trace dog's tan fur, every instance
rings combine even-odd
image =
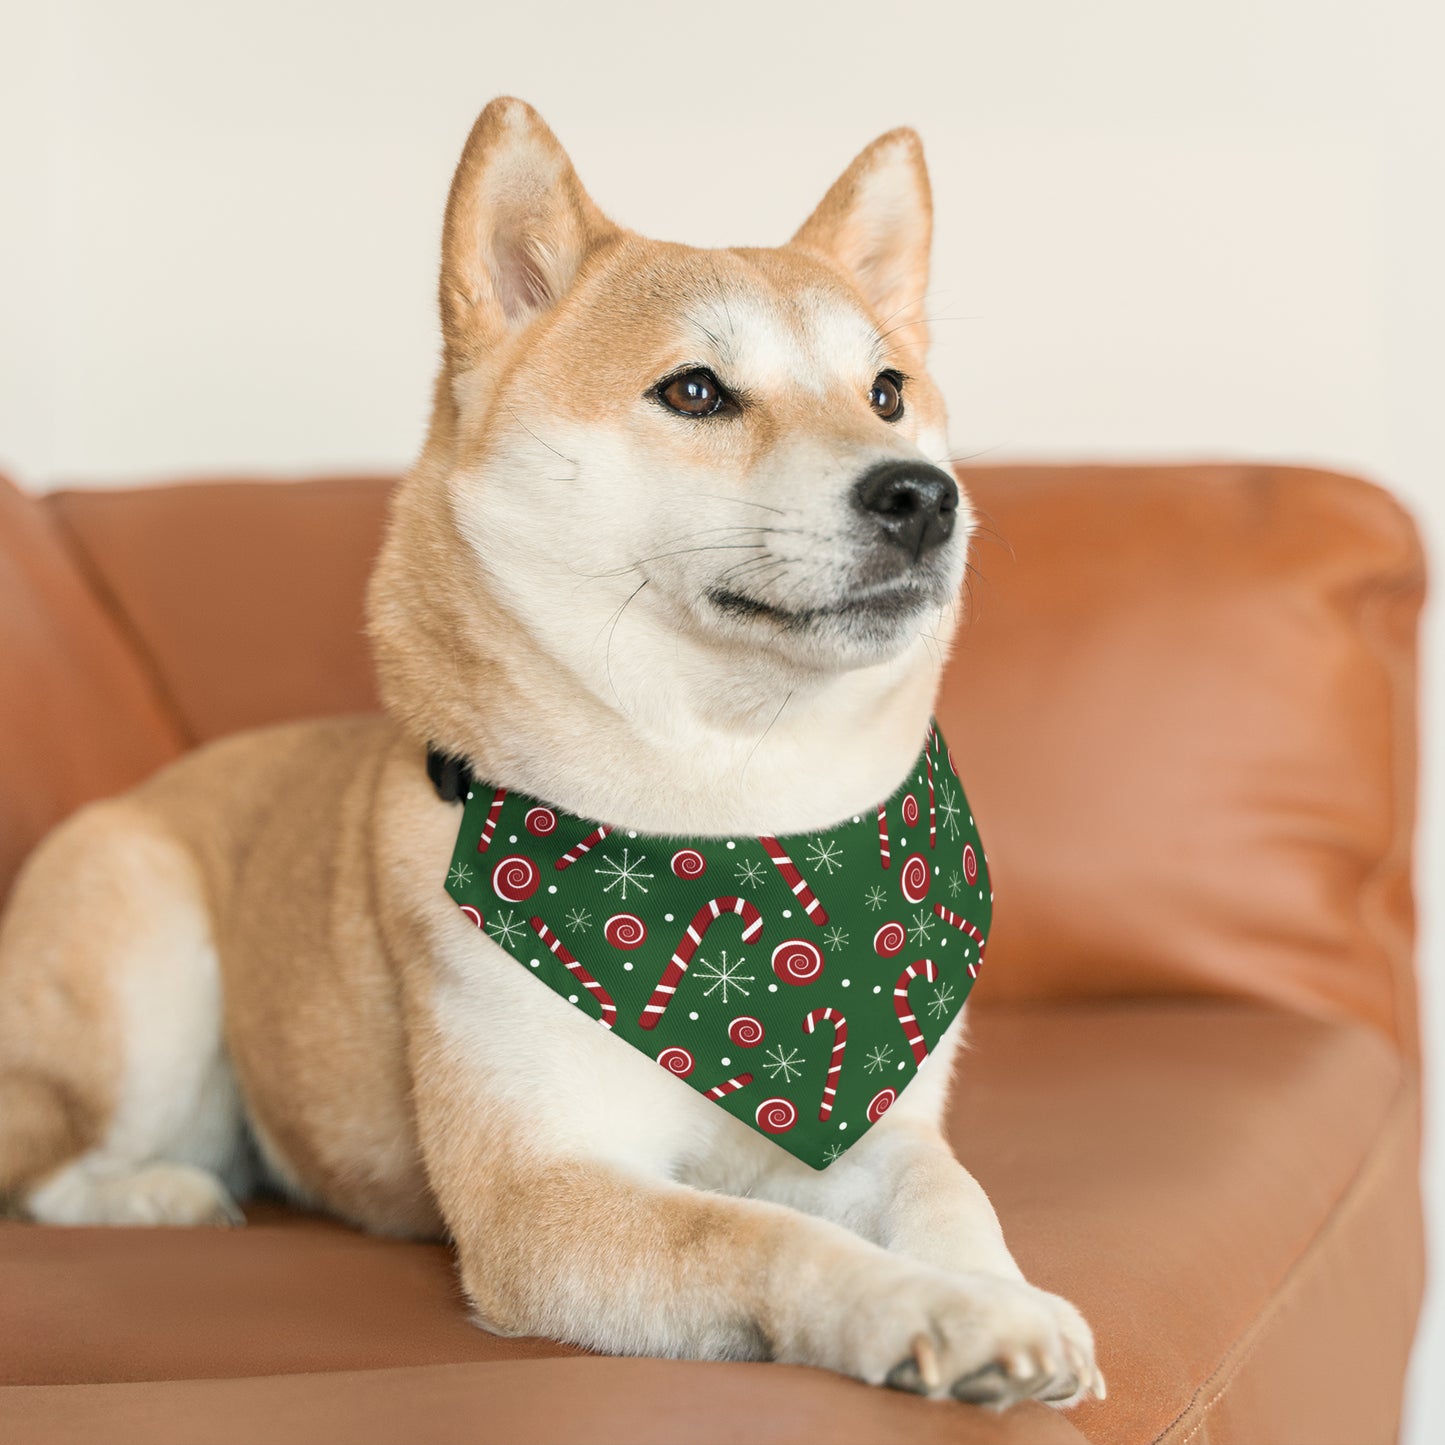
[[[469,758],[480,775],[587,815],[654,832],[791,832],[826,825],[889,794],[914,756],[932,705],[968,536],[966,501],[955,540],[898,583],[861,581],[852,479],[878,460],[943,457],[944,411],[925,369],[929,190],[917,137],[894,131],[863,151],[787,247],[709,251],[651,242],[611,224],[589,200],[552,132],[520,101],[494,101],[468,139],[446,209],[440,301],[445,350],[426,447],[397,496],[368,604],[386,718],[282,727],[225,740],[187,757],[126,797],[85,808],[48,838],[24,870],[0,932],[0,1194],[33,1218],[57,1222],[231,1222],[255,1175],[377,1232],[452,1236],[478,1321],[499,1332],[543,1332],[605,1350],[805,1361],[909,1389],[997,1403],[1103,1392],[1087,1327],[1070,1305],[1023,1282],[984,1194],[948,1152],[939,1132],[956,1027],[886,1118],[830,1169],[815,1174],[599,1030],[474,932],[441,890],[459,814],[433,794],[421,762],[428,742]],[[747,399],[737,415],[704,424],[667,413],[649,393],[662,376],[696,363],[711,366]],[[867,405],[872,376],[886,366],[906,375],[904,415],[890,424]],[[742,576],[760,608],[738,617],[716,604],[715,588]],[[921,600],[881,611],[870,600],[889,587]]]

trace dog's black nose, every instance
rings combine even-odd
[[[903,460],[882,462],[866,470],[855,486],[855,504],[876,521],[884,534],[917,561],[924,553],[944,543],[953,533],[959,498],[957,483],[947,472],[925,463]]]

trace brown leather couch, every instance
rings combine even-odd
[[[1423,1275],[1411,866],[1415,773],[1415,636],[1424,565],[1411,521],[1374,486],[1317,471],[1243,467],[979,468],[966,476],[985,518],[965,631],[939,709],[990,845],[999,905],[951,1125],[960,1153],[987,1187],[1029,1276],[1077,1301],[1094,1325],[1111,1397],[1062,1416],[1031,1405],[1003,1415],[891,1393],[797,1367],[601,1359],[539,1340],[497,1340],[467,1324],[445,1247],[380,1240],[266,1204],[237,1232],[64,1230],[0,1224],[0,1437],[7,1441],[325,1442],[498,1441],[1140,1442],[1352,1445],[1393,1440]],[[0,889],[43,830],[86,799],[125,788],[193,744],[256,723],[374,706],[360,621],[363,581],[383,517],[385,478],[293,483],[225,482],[31,499],[0,485]]]

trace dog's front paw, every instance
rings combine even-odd
[[[1106,1387],[1095,1360],[1091,1330],[1076,1309],[1066,1301],[1020,1281],[981,1274],[952,1276],[916,1269],[855,1305],[842,1329],[842,1344],[853,1373],[868,1381],[918,1393],[1001,1408],[1029,1398],[1066,1408],[1091,1394],[1103,1399]]]

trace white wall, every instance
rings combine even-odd
[[[1413,505],[1440,557],[1445,539],[1445,292],[1438,275],[1445,249],[1445,28],[1438,3],[1285,0],[846,3],[487,4],[485,0],[217,4],[51,0],[43,5],[0,10],[0,463],[33,485],[110,482],[178,473],[402,465],[420,438],[435,344],[432,301],[440,206],[452,164],[475,110],[499,91],[526,96],[551,120],[601,205],[640,230],[705,244],[784,238],[857,147],[885,127],[911,121],[926,137],[938,196],[936,368],[953,403],[955,450],[1009,456],[1233,455],[1322,461],[1386,479]],[[1429,938],[1426,974],[1440,975],[1444,799],[1439,768],[1426,779],[1433,822],[1420,873]],[[1413,1441],[1445,1439],[1445,1370],[1417,1369]],[[1441,629],[1433,627],[1429,736],[1445,717]],[[1417,1358],[1445,1366],[1445,1310],[1434,1310]],[[1435,1053],[1445,1049],[1445,989],[1426,979]],[[1430,1184],[1438,1220],[1445,1205],[1445,1149],[1437,1128]]]

